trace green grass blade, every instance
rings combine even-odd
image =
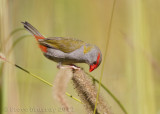
[[[16,28],[18,29],[14,29],[9,35],[6,39],[5,42],[5,44],[9,41],[14,34],[20,31],[25,30],[24,28]]]
[[[8,63],[18,68],[28,74],[37,79],[50,86],[53,87],[53,84],[50,83],[44,79],[32,73],[28,70],[18,65],[12,63],[8,61],[5,61]],[[71,98],[75,100],[80,103],[82,103],[80,100],[74,97],[70,94],[66,92],[65,94]]]
[[[32,35],[23,35],[25,36],[21,36],[16,39],[13,43],[11,47],[7,53],[7,55],[9,55],[15,46],[22,40],[27,37],[30,37]]]

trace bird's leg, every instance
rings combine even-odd
[[[66,65],[62,65],[60,61],[57,66],[58,69],[70,68],[70,66]]]
[[[69,67],[75,70],[80,70],[81,68],[73,64],[69,64],[71,65]]]
[[[60,61],[57,66],[58,70],[59,69],[63,66],[62,65]]]
[[[57,66],[58,70],[59,69],[63,68],[61,69],[66,68],[70,68],[76,70],[80,70],[81,68],[76,66],[76,65],[72,64],[68,65],[65,65],[65,66],[60,63],[62,62],[59,62]]]

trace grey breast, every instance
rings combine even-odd
[[[47,58],[56,62],[62,62],[60,63],[65,64],[80,63],[86,63],[87,60],[86,55],[85,56],[83,49],[84,51],[84,46],[80,46],[82,47],[72,52],[68,53],[64,53],[64,52],[53,48],[49,48],[47,49],[47,53],[44,53],[44,54]]]

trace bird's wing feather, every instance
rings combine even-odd
[[[50,38],[47,38],[39,40],[39,42],[40,44],[48,47],[57,49],[66,53],[69,53],[75,51],[75,50],[80,48],[81,46],[85,44],[84,42],[79,40],[67,38],[59,37],[54,37]]]

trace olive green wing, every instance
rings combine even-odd
[[[59,37],[51,37],[53,38],[49,38],[41,39],[39,42],[40,44],[48,47],[57,49],[62,51],[66,53],[69,53],[75,51],[75,50],[80,48],[81,46],[85,44],[84,42],[79,40],[67,38]]]

